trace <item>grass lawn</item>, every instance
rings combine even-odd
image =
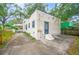
[[[79,55],[79,36],[77,37],[76,38],[74,42],[73,42],[68,50],[68,54],[73,55]]]
[[[0,39],[2,36],[2,41],[3,45],[0,45],[0,48],[3,48],[8,41],[9,41],[13,34],[13,32],[6,30],[4,32],[3,31],[1,36],[0,34]]]

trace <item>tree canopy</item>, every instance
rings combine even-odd
[[[37,9],[38,10],[42,10],[40,11],[46,12],[46,10],[47,4],[37,3],[33,4],[30,4],[26,9],[25,7],[25,12],[27,16],[27,18],[29,18],[33,12]]]
[[[44,12],[47,12],[46,8],[49,6],[46,4],[39,3],[29,4],[24,4],[24,8],[22,8],[16,4],[10,4],[2,3],[4,4],[0,4],[0,24],[3,24],[4,25],[9,18],[13,16],[13,17],[15,20],[15,21],[14,21],[12,22],[18,22],[20,20],[26,19],[30,17],[33,12],[37,9],[38,10],[40,10]],[[58,6],[54,8],[56,9],[51,8],[53,9],[50,11],[50,14],[59,18],[63,21],[65,21],[72,17],[73,16],[78,14],[79,12],[79,4],[77,3],[73,3],[75,4],[71,3],[67,4],[69,3],[60,3],[62,4],[57,5],[59,4],[55,4]],[[16,21],[16,20],[18,19],[18,21]],[[13,10],[12,8],[13,5]]]
[[[0,29],[3,30],[4,30],[5,27],[12,27],[14,25],[10,25],[8,26],[9,23],[6,22],[8,21],[10,17],[14,16],[14,12],[16,12],[9,8],[13,8],[11,6],[15,4],[11,4],[1,3],[0,6]]]
[[[77,14],[79,14],[79,4],[77,3],[72,4],[74,3],[61,3],[60,5],[59,3],[59,7],[58,5],[54,10],[52,9],[50,13],[53,15],[54,15],[59,18],[63,21],[65,21],[72,17],[73,16]]]

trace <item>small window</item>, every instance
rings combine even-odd
[[[30,28],[30,22],[28,25],[28,28]]]
[[[26,25],[26,31],[27,29],[27,23]]]
[[[35,21],[32,21],[32,26],[34,29],[35,25]]]

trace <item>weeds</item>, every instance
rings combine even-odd
[[[30,33],[24,32],[25,35],[28,36],[29,39],[33,42],[37,41],[36,40],[32,35],[31,37]]]
[[[79,37],[76,37],[75,41],[72,43],[68,50],[68,54],[73,55],[79,55]]]

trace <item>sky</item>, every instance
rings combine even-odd
[[[57,3],[48,3],[48,9],[50,9],[55,8],[55,4]]]

